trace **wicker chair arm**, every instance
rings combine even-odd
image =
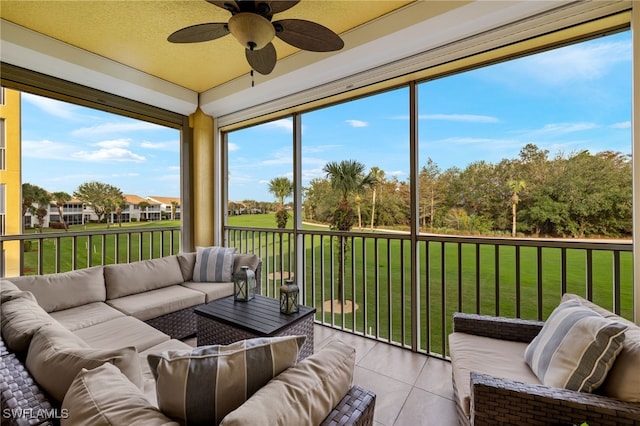
[[[321,424],[323,426],[336,426],[349,425],[368,426],[373,425],[374,414],[376,395],[372,392],[358,386],[354,385],[324,420]]]
[[[585,421],[590,425],[617,425],[640,424],[640,404],[627,402],[604,396],[533,384],[529,384],[483,374],[471,372],[471,425],[497,425],[529,424],[535,418],[535,424],[566,425],[580,424]]]
[[[460,332],[503,340],[508,340],[528,343],[539,334],[544,322],[540,321],[482,315],[456,312],[453,316],[453,331]]]

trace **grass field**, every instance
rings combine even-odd
[[[344,266],[344,292],[346,300],[354,300],[358,307],[355,313],[342,314],[323,308],[325,301],[337,298],[338,237],[305,234],[305,275],[303,284],[306,288],[305,304],[314,304],[318,309],[317,319],[342,327],[372,334],[380,338],[410,345],[411,333],[411,242],[402,236],[381,237],[375,233],[350,239]],[[501,246],[496,259],[495,245],[481,245],[476,256],[476,245],[425,241],[418,241],[419,267],[419,297],[416,303],[420,313],[419,325],[421,349],[437,353],[446,353],[445,337],[449,331],[452,313],[457,310],[512,316],[517,315],[516,247]],[[165,254],[178,252],[180,231],[174,231],[173,243],[169,238],[169,232],[148,232],[144,228],[180,226],[178,221],[146,222],[123,225],[122,230],[132,231],[131,236],[109,236],[79,237],[75,238],[76,269],[93,265],[132,261],[160,256],[160,246]],[[542,275],[538,281],[538,250],[532,247],[522,247],[520,251],[519,315],[524,318],[546,318],[561,298],[561,250],[557,248],[543,248],[540,262]],[[288,231],[274,234],[275,218],[272,214],[229,217],[229,225],[265,229],[251,234],[251,241],[234,244],[244,251],[254,251],[263,258],[263,292],[275,297],[282,279],[273,279],[273,273],[293,270],[295,254],[290,221]],[[613,251],[593,251],[593,300],[607,309],[613,309]],[[567,291],[585,296],[587,271],[585,250],[566,250]],[[74,243],[72,238],[44,239],[43,256],[44,273],[55,271],[56,249],[60,250],[60,271],[70,270]],[[623,251],[620,255],[621,313],[628,318],[632,317],[632,253]],[[37,271],[38,251],[35,244],[32,251],[24,255],[27,271]],[[303,225],[303,231],[329,230],[323,226]],[[538,298],[542,299],[542,312],[538,313]]]

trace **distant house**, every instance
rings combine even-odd
[[[181,216],[180,213],[180,198],[176,197],[149,196],[148,196],[145,198],[148,202],[160,205],[160,210],[162,213],[162,218],[174,220],[179,220]]]
[[[173,197],[164,197],[156,196],[144,198],[134,194],[124,194],[125,205],[120,213],[120,222],[145,221],[154,221],[166,219],[180,220],[180,199]],[[81,201],[75,198],[64,204],[62,213],[64,221],[69,225],[77,225],[97,221],[98,218],[92,207],[83,204]],[[43,227],[50,227],[51,222],[61,222],[59,211],[55,203],[53,201],[48,207],[48,213],[43,222]],[[24,218],[24,226],[28,228],[33,226],[37,226],[37,219],[28,211]],[[109,217],[109,223],[118,223],[118,215],[114,210]],[[145,201],[149,206],[142,209],[139,205]]]

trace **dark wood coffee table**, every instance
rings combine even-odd
[[[253,299],[247,302],[234,301],[233,296],[222,298],[209,303],[195,309],[197,321],[197,346],[216,344],[229,344],[240,340],[258,337],[269,337],[295,335],[306,335],[307,338],[299,354],[299,360],[303,359],[312,354],[314,346],[313,331],[315,308],[301,305],[298,313],[287,315],[281,313],[279,309],[280,302],[276,299],[257,295]]]

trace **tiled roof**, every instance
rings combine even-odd
[[[179,206],[180,204],[180,198],[178,197],[172,197],[152,196],[148,196],[147,198],[148,200],[152,200],[159,203],[167,205],[171,205],[171,204],[174,200]]]

